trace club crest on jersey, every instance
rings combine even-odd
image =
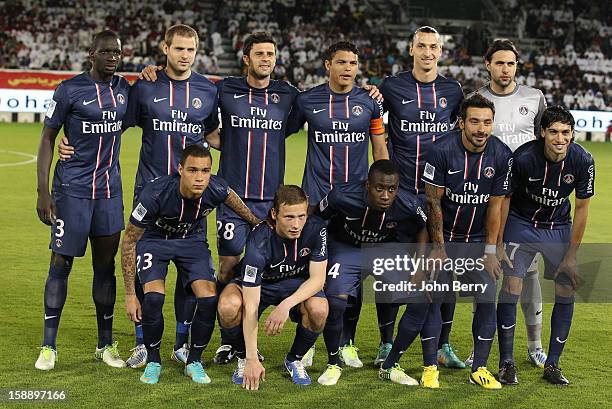
[[[528,114],[528,110],[527,106],[523,105],[521,105],[518,110],[521,115],[526,116]]]
[[[203,217],[207,217],[210,213],[213,210],[211,209],[205,209],[205,210],[202,214]]]
[[[300,257],[304,257],[308,256],[311,252],[310,248],[302,248],[299,253]]]
[[[201,99],[196,97],[197,98],[193,98],[192,102],[192,106],[196,109],[200,109],[202,107],[202,103]]]
[[[563,176],[563,181],[567,184],[571,184],[573,183],[575,179],[573,174],[567,174]]]
[[[392,229],[396,227],[397,225],[397,223],[395,222],[390,222],[386,223],[386,225],[387,230],[388,229]]]
[[[62,246],[62,244],[63,244],[61,239],[56,239],[55,243],[58,248]]]
[[[269,95],[272,102],[273,103],[278,104],[280,101],[280,97],[277,93],[273,93]]]
[[[125,100],[125,96],[123,94],[119,93],[117,96],[117,99],[119,103],[123,105],[126,101]]]
[[[447,99],[445,97],[441,97],[439,100],[439,104],[442,108],[446,108],[448,103],[447,104]]]
[[[363,113],[363,108],[361,106],[357,105],[355,105],[354,107],[353,105],[352,111],[353,115],[358,117],[359,116]]]
[[[484,176],[490,179],[491,178],[495,175],[495,171],[494,168],[489,166],[484,169]]]

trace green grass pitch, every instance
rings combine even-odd
[[[0,178],[2,234],[0,302],[0,388],[4,397],[9,389],[58,389],[67,391],[70,406],[103,408],[196,407],[249,408],[262,407],[274,408],[307,407],[319,408],[390,407],[472,408],[513,407],[543,408],[608,407],[612,396],[607,358],[611,352],[612,306],[608,304],[577,304],[571,334],[562,359],[562,366],[572,385],[563,389],[546,384],[541,378],[541,371],[526,363],[526,338],[520,312],[517,328],[516,355],[521,384],[498,391],[486,391],[467,383],[468,371],[441,369],[441,387],[438,391],[404,387],[380,381],[372,364],[379,338],[373,305],[365,305],[358,328],[357,341],[365,368],[358,370],[346,368],[337,387],[323,387],[315,383],[326,364],[325,344],[319,339],[314,366],[309,372],[314,382],[311,387],[295,387],[283,373],[282,360],[292,341],[294,326],[289,324],[281,336],[269,338],[260,333],[259,347],[266,358],[267,381],[258,393],[250,393],[232,384],[230,378],[234,365],[215,366],[210,362],[219,340],[217,330],[203,357],[213,382],[206,386],[195,385],[182,376],[182,368],[169,359],[174,335],[173,291],[174,273],[172,269],[165,308],[166,329],[162,346],[163,371],[160,383],[154,386],[141,384],[138,379],[140,371],[107,367],[93,358],[96,336],[95,312],[91,296],[91,273],[90,254],[75,261],[58,339],[58,362],[55,370],[45,373],[34,368],[43,329],[43,292],[49,261],[49,228],[38,221],[36,214],[36,164],[32,163],[15,166],[4,165],[29,159],[11,152],[36,155],[41,124],[0,124]],[[591,201],[590,216],[585,241],[599,243],[611,242],[608,200],[612,195],[612,144],[584,143],[597,160],[596,197]],[[125,203],[129,208],[140,143],[140,131],[132,129],[124,135],[121,156]],[[122,281],[119,277],[114,333],[124,359],[133,345],[134,329],[124,314]],[[471,303],[458,304],[452,340],[464,359],[471,347]],[[302,176],[306,145],[304,133],[287,140],[287,183],[299,183]],[[421,377],[421,346],[416,342],[404,355],[401,363],[412,377]],[[551,305],[544,305],[544,342],[547,347]],[[492,372],[497,373],[497,342],[488,363]],[[214,214],[208,224],[211,247],[215,249]]]

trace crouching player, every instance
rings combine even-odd
[[[521,292],[523,279],[535,254],[541,253],[545,262],[545,278],[555,280],[555,302],[552,313],[549,351],[544,370],[544,379],[553,384],[565,385],[570,384],[559,367],[559,359],[569,335],[572,319],[577,278],[576,254],[586,228],[590,196],[594,195],[595,166],[591,154],[573,141],[574,119],[569,111],[558,106],[545,109],[541,121],[541,138],[523,145],[515,152],[510,210],[503,237],[509,259],[504,266],[504,279],[497,309],[498,332],[500,355],[499,381],[504,384],[518,384],[513,355],[514,329],[516,322],[516,304]],[[570,216],[571,206],[568,198],[574,189],[576,198],[573,224]]]
[[[280,334],[288,317],[297,322],[296,334],[290,350],[285,359],[284,364],[294,383],[300,385],[308,385],[312,382],[300,360],[314,344],[326,323],[328,308],[327,301],[322,290],[325,280],[327,261],[327,233],[324,221],[317,217],[307,217],[308,199],[302,188],[291,185],[281,185],[275,195],[268,221],[259,225],[248,235],[244,257],[236,267],[240,274],[228,284],[221,294],[218,309],[220,323],[238,358],[238,365],[231,380],[249,390],[258,390],[260,378],[265,380],[265,369],[258,360],[257,347],[258,319],[268,306],[276,306],[265,321],[265,331],[268,336]]]
[[[160,349],[164,325],[162,310],[165,298],[165,280],[169,262],[173,260],[186,291],[195,294],[197,305],[191,332],[191,344],[184,373],[195,382],[205,384],[211,382],[200,361],[201,355],[209,341],[214,327],[217,299],[213,264],[207,241],[205,217],[223,202],[252,225],[260,223],[222,178],[211,175],[212,159],[210,152],[201,145],[190,145],[183,152],[178,168],[178,174],[160,177],[147,184],[139,196],[126,231],[122,245],[122,256],[127,314],[131,321],[142,321],[144,343],[147,349],[147,365],[140,379],[144,383],[154,384],[158,382],[161,370]],[[144,300],[141,307],[135,294],[134,279],[136,271],[144,290]]]

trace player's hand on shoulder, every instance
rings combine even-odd
[[[67,136],[64,135],[60,140],[59,144],[58,145],[58,152],[59,160],[62,161],[66,161],[68,160],[74,155],[75,151],[74,147],[70,145]]]
[[[138,76],[139,79],[153,82],[157,80],[157,71],[163,70],[163,66],[147,65]]]
[[[129,320],[135,322],[140,322],[142,318],[142,312],[140,303],[136,295],[126,295],[125,302],[126,312]]]
[[[259,390],[259,381],[260,379],[265,382],[265,369],[256,357],[255,359],[247,359],[246,364],[244,369],[243,382],[243,388],[250,390]]]
[[[55,222],[56,216],[56,207],[53,199],[48,191],[42,191],[44,192],[39,192],[37,202],[37,211],[39,219],[46,225],[51,225]]]
[[[282,302],[273,310],[266,320],[265,325],[265,332],[267,336],[272,336],[280,334],[283,328],[285,323],[289,316],[289,309],[285,307],[285,306]]]
[[[382,103],[384,100],[383,96],[379,89],[375,85],[369,84],[363,85],[363,89],[369,92],[369,96],[377,101],[377,102]]]

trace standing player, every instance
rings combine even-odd
[[[559,360],[569,334],[573,314],[575,293],[578,279],[576,261],[576,253],[581,243],[587,222],[589,201],[594,192],[595,165],[591,154],[573,141],[574,119],[566,109],[556,106],[545,109],[541,121],[541,139],[526,143],[515,151],[512,180],[513,192],[508,220],[503,234],[509,256],[509,263],[504,266],[504,278],[498,306],[498,335],[500,351],[500,364],[499,381],[505,384],[518,384],[513,355],[514,328],[516,324],[516,306],[525,276],[536,253],[541,253],[545,263],[545,278],[555,280],[555,304],[552,312],[549,351],[544,370],[544,378],[552,384],[569,385],[559,366]],[[571,207],[569,198],[573,190],[576,196],[573,223],[570,215]]]
[[[329,265],[325,290],[329,305],[329,314],[324,333],[324,338],[328,353],[328,363],[326,371],[319,377],[318,382],[323,385],[335,385],[341,376],[340,360],[345,358],[340,353],[343,318],[349,296],[355,297],[361,288],[362,270],[360,251],[363,243],[380,243],[398,241],[396,236],[399,225],[411,226],[413,241],[426,242],[425,215],[414,197],[398,190],[399,180],[399,170],[391,160],[380,160],[373,163],[368,174],[367,181],[356,181],[336,185],[320,202],[315,212],[330,220]],[[430,348],[435,364],[437,343],[431,343]],[[416,382],[403,373],[402,382]],[[426,305],[422,317],[428,315]],[[409,316],[401,323],[412,321]]]
[[[503,198],[510,192],[510,180],[512,160],[510,149],[497,138],[491,138],[491,134],[495,111],[493,103],[478,94],[463,101],[460,111],[460,131],[452,131],[429,153],[423,173],[428,203],[428,226],[433,248],[429,258],[447,260],[447,244],[450,258],[483,259],[483,268],[475,268],[463,274],[462,278],[478,284],[486,284],[485,291],[474,294],[476,305],[472,327],[474,343],[474,357],[469,381],[488,389],[498,389],[502,386],[485,367],[496,330],[496,314],[495,310],[496,280],[502,272],[496,254],[496,246],[500,225]],[[453,272],[442,272],[441,281],[451,282]],[[471,245],[453,243],[476,243]]]
[[[301,359],[314,344],[325,325],[328,309],[323,289],[327,262],[327,232],[324,221],[317,217],[307,217],[308,199],[303,190],[295,185],[281,185],[275,195],[267,223],[260,224],[249,234],[244,257],[237,267],[242,278],[233,280],[223,291],[219,304],[219,319],[238,357],[238,366],[232,377],[233,382],[251,390],[258,390],[260,377],[265,380],[265,369],[258,360],[257,345],[258,319],[268,306],[276,306],[266,320],[265,331],[268,336],[280,334],[288,317],[298,323],[292,347],[284,359],[284,364],[294,383],[300,385],[309,385],[311,381]]]
[[[382,83],[380,89],[385,99],[384,107],[389,113],[388,129],[391,147],[391,158],[400,168],[400,187],[419,197],[425,207],[425,189],[421,179],[425,164],[424,158],[432,148],[433,143],[440,140],[456,124],[463,95],[460,84],[439,74],[437,64],[442,51],[440,35],[434,27],[422,26],[415,31],[409,51],[413,59],[413,69],[387,78]],[[442,311],[443,328],[439,341],[438,359],[441,364],[453,368],[464,368],[465,364],[457,357],[448,340],[454,314],[454,303],[442,303]],[[382,341],[376,362],[382,362],[390,350],[398,307],[387,304],[379,304],[376,309],[381,309],[379,322],[388,323],[380,328]]]
[[[210,152],[198,143],[185,148],[179,161],[178,173],[158,178],[148,184],[140,193],[127,227],[122,246],[122,264],[126,297],[126,310],[131,321],[142,321],[144,343],[147,349],[147,365],[143,374],[140,378],[142,382],[152,384],[158,382],[161,370],[161,363],[159,351],[164,327],[162,310],[165,296],[165,279],[169,262],[173,261],[177,267],[179,278],[186,291],[192,291],[196,297],[197,307],[193,320],[191,341],[184,374],[197,383],[211,383],[201,363],[201,355],[208,343],[213,332],[216,312],[217,297],[212,257],[208,248],[205,218],[215,208],[224,202],[253,225],[260,223],[221,177],[211,176],[212,160]],[[136,296],[134,283],[136,271],[144,291],[144,300],[141,305]]]
[[[134,203],[136,203],[141,190],[147,182],[161,176],[176,173],[182,150],[189,145],[204,142],[204,136],[214,131],[218,125],[216,94],[216,86],[202,75],[191,70],[199,44],[199,38],[197,32],[189,26],[179,24],[171,27],[165,33],[162,50],[168,60],[166,66],[159,74],[159,82],[137,81],[131,88],[127,114],[123,125],[124,129],[136,125],[142,128],[142,143],[134,190]],[[177,275],[175,294],[176,336],[172,359],[185,363],[188,353],[188,343],[189,329],[196,305],[194,297],[185,293],[182,283]],[[147,359],[140,322],[135,321],[136,345],[126,363],[129,367],[136,368],[144,367]],[[136,282],[136,290],[139,301],[143,301],[142,287]]]
[[[89,237],[92,248],[93,282],[92,290],[98,325],[98,344],[94,356],[112,367],[122,367],[126,365],[120,358],[112,333],[116,286],[114,258],[118,248],[123,222],[123,207],[119,157],[122,122],[126,113],[129,85],[124,78],[114,75],[122,54],[122,46],[117,34],[111,31],[104,31],[95,35],[89,54],[92,65],[91,70],[61,83],[57,88],[46,115],[38,156],[38,192],[37,211],[41,222],[52,226],[50,247],[52,251],[50,266],[45,288],[44,340],[35,368],[43,370],[53,370],[56,360],[56,340],[60,318],[66,300],[68,279],[74,257],[84,256]],[[66,136],[72,140],[79,152],[71,160],[57,163],[54,172],[52,194],[49,193],[49,174],[55,140],[62,126]]]
[[[513,152],[521,145],[536,138],[535,135],[539,135],[539,122],[546,106],[545,97],[540,90],[516,83],[515,79],[519,55],[515,45],[509,40],[495,40],[484,56],[486,68],[489,72],[491,80],[487,85],[475,91],[495,103],[496,112],[493,130],[493,134],[502,140]],[[541,291],[536,258],[524,280],[521,305],[527,330],[528,342],[528,359],[535,365],[543,368],[546,357],[541,341],[542,319],[542,312]],[[506,198],[504,205],[507,210],[510,198]],[[466,365],[471,365],[471,356],[466,361]],[[502,227],[506,221],[502,220]]]

